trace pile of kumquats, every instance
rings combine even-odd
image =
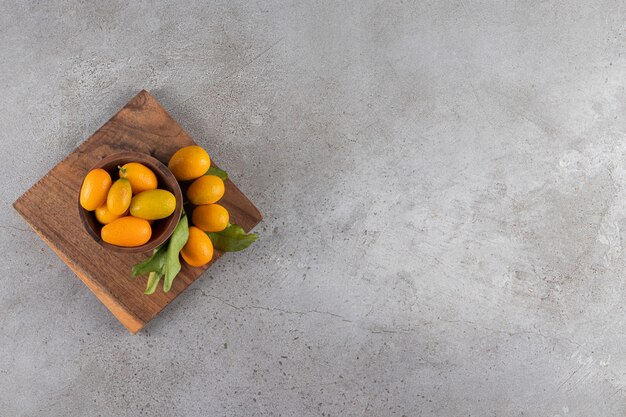
[[[156,249],[150,257],[132,268],[132,276],[149,274],[145,294],[154,294],[160,280],[164,278],[163,291],[169,291],[175,277],[181,269],[179,255],[189,266],[200,267],[209,263],[213,258],[214,248],[226,252],[244,250],[257,239],[257,234],[247,234],[242,227],[231,223],[228,211],[218,202],[225,194],[226,172],[212,166],[209,154],[200,146],[190,146],[179,149],[169,160],[168,167],[179,182],[188,184],[184,206],[191,209],[191,227],[184,209],[180,219],[170,238]],[[96,219],[102,224],[101,237],[103,241],[116,246],[135,247],[146,244],[152,236],[152,222],[167,218],[175,212],[176,198],[170,191],[159,189],[156,175],[146,166],[137,162],[131,162],[118,167],[118,178],[113,182],[110,174],[104,169],[94,169],[85,176],[80,193],[80,204],[86,211],[94,211]]]

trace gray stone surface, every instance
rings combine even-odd
[[[626,390],[624,251],[626,168],[624,5],[622,1],[346,1],[169,1],[153,2],[2,1],[0,11],[0,151],[3,168],[0,248],[3,283],[0,293],[0,416],[7,416],[550,416],[625,416]],[[260,240],[250,251],[226,256],[139,334],[131,337],[13,210],[10,204],[142,88],[150,90],[198,142],[205,146],[265,214]]]

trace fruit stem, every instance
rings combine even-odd
[[[126,174],[126,169],[121,166],[118,165],[117,167],[122,174]]]

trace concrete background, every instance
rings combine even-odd
[[[570,416],[626,416],[625,226],[626,157],[624,6],[622,1],[344,1],[168,1],[153,2],[2,1],[0,17],[0,151],[3,169],[0,219],[3,285],[0,294],[0,416],[7,416]],[[226,256],[139,334],[131,337],[13,210],[10,204],[142,88],[150,90],[197,141],[204,145],[265,214],[260,241],[244,253]]]

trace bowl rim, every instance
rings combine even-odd
[[[144,253],[153,250],[166,241],[172,234],[177,225],[182,213],[183,203],[182,191],[178,182],[167,166],[160,161],[149,154],[132,151],[121,151],[110,155],[98,161],[89,169],[85,175],[95,169],[101,168],[112,163],[117,163],[121,164],[131,162],[137,162],[145,165],[152,169],[149,165],[153,165],[158,169],[159,173],[165,180],[165,188],[162,183],[160,188],[164,188],[173,193],[176,199],[176,206],[174,212],[166,218],[165,228],[159,237],[155,239],[151,237],[150,241],[143,245],[134,247],[125,247],[113,245],[103,241],[101,237],[91,226],[88,221],[87,217],[91,212],[84,209],[80,204],[80,190],[77,203],[79,211],[79,216],[82,224],[87,233],[101,246],[116,252],[125,253]]]

